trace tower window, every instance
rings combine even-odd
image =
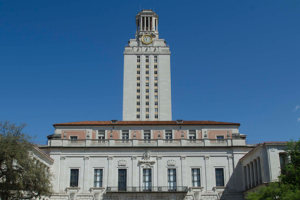
[[[140,99],[140,96],[138,94],[137,99]]]
[[[146,63],[149,62],[149,56],[146,56]]]
[[[154,56],[154,62],[157,62],[157,56]]]
[[[137,71],[137,74],[140,74],[140,71]]]
[[[149,80],[149,77],[146,77],[146,80]]]
[[[137,108],[137,112],[140,112],[140,108]]]
[[[154,74],[157,74],[157,71],[154,71]]]
[[[149,68],[149,65],[147,63],[146,68]]]
[[[149,108],[146,108],[146,112],[149,112]]]
[[[155,63],[154,68],[157,69],[157,64],[156,65]]]
[[[158,80],[158,77],[154,77],[154,80]]]
[[[154,86],[158,86],[158,83],[154,83]]]
[[[146,115],[146,118],[149,119],[149,115]]]
[[[158,97],[159,96],[155,95],[155,99],[158,99]]]
[[[146,74],[149,74],[149,71],[146,71]]]
[[[149,93],[149,89],[146,89],[146,93]]]
[[[155,105],[158,105],[158,102],[155,102]]]
[[[155,115],[155,118],[158,119],[158,115]]]
[[[149,102],[146,102],[146,105],[149,105]]]
[[[140,83],[137,83],[137,86],[140,86]]]
[[[158,91],[158,89],[153,90],[155,91],[156,94]]]
[[[140,68],[140,65],[138,63],[137,68]]]
[[[137,62],[140,62],[140,56],[137,56]]]
[[[137,105],[140,105],[140,102],[137,102]]]
[[[149,86],[149,83],[146,83],[146,86]]]
[[[155,112],[158,112],[158,108],[155,108]]]
[[[149,99],[149,96],[147,94],[146,99]]]
[[[140,77],[137,77],[137,80],[140,80]]]
[[[137,118],[140,118],[140,115],[137,115]]]
[[[140,93],[140,89],[137,89],[137,93]]]

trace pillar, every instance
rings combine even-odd
[[[60,179],[59,184],[59,188],[60,192],[64,192],[65,188],[64,182],[65,178],[65,163],[66,157],[60,157],[60,176],[58,177],[60,177],[59,181]]]

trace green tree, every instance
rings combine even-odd
[[[0,199],[4,200],[23,199],[29,199],[44,196],[49,196],[52,191],[52,187],[51,183],[52,175],[48,167],[33,155],[33,148],[32,137],[24,133],[23,130],[26,124],[21,124],[19,125],[13,124],[7,121],[0,121]]]
[[[266,186],[262,187],[258,190],[254,192],[250,192],[246,197],[247,200],[272,200],[276,199],[283,200],[300,200],[300,140],[296,141],[290,140],[292,141],[288,142],[285,150],[286,154],[289,159],[288,163],[284,165],[282,169],[281,174],[278,178],[279,182],[273,182]]]

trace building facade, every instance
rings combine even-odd
[[[155,121],[168,121],[172,120],[171,105],[171,87],[170,64],[170,51],[164,39],[159,39],[158,26],[158,15],[154,12],[150,10],[144,10],[138,13],[136,20],[137,29],[136,30],[135,39],[130,39],[124,51],[124,74],[123,97],[123,120],[126,121],[148,121],[146,120]]]
[[[187,121],[181,120],[171,121],[171,91],[170,68],[170,51],[164,40],[159,38],[158,29],[158,16],[152,10],[142,10],[136,17],[137,29],[135,39],[130,40],[124,52],[123,121],[86,121],[54,124],[55,132],[48,136],[48,144],[39,147],[53,159],[50,166],[54,174],[53,183],[53,194],[45,199],[66,200],[98,200],[102,199],[111,200],[212,200],[227,199],[242,200],[247,192],[251,191],[267,182],[274,181],[280,172],[279,163],[283,156],[282,145],[266,144],[260,144],[256,146],[246,144],[246,136],[239,132],[240,123],[234,123],[210,121]]]

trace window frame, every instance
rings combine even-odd
[[[94,168],[94,188],[102,188],[103,186],[103,181],[104,173],[104,169],[102,168]],[[96,187],[95,182],[96,184],[95,176],[96,178],[95,170],[101,170],[102,172],[103,173],[99,176],[103,175],[102,176],[100,183],[100,187]]]
[[[191,167],[191,177],[192,187],[201,187],[201,168],[199,167]],[[199,175],[199,180],[198,178],[197,185],[199,181],[199,185],[197,186],[196,186],[193,184],[197,181],[194,181],[194,175],[193,170],[199,170],[199,173],[196,174]]]
[[[69,173],[70,177],[69,179],[70,181],[69,183],[70,187],[74,188],[79,187],[80,183],[79,176],[80,172],[80,168],[70,168],[70,175]],[[71,182],[72,178],[72,170],[77,170],[78,171],[77,176],[77,186],[73,186],[71,185],[72,181]]]
[[[167,168],[167,183],[168,191],[177,191],[177,172],[176,168]],[[170,181],[170,170],[173,170],[173,173],[175,170],[175,181]],[[175,183],[175,186],[171,186],[171,187],[170,189],[169,183],[173,182],[172,183],[176,182]],[[173,174],[173,179],[174,177],[174,172]]]
[[[214,167],[215,171],[215,186],[217,187],[221,187],[225,187],[225,181],[226,183],[225,178],[225,167]],[[221,186],[220,185],[218,186],[217,183],[217,172],[216,174],[217,170],[218,169],[222,169],[223,171],[223,185]]]

